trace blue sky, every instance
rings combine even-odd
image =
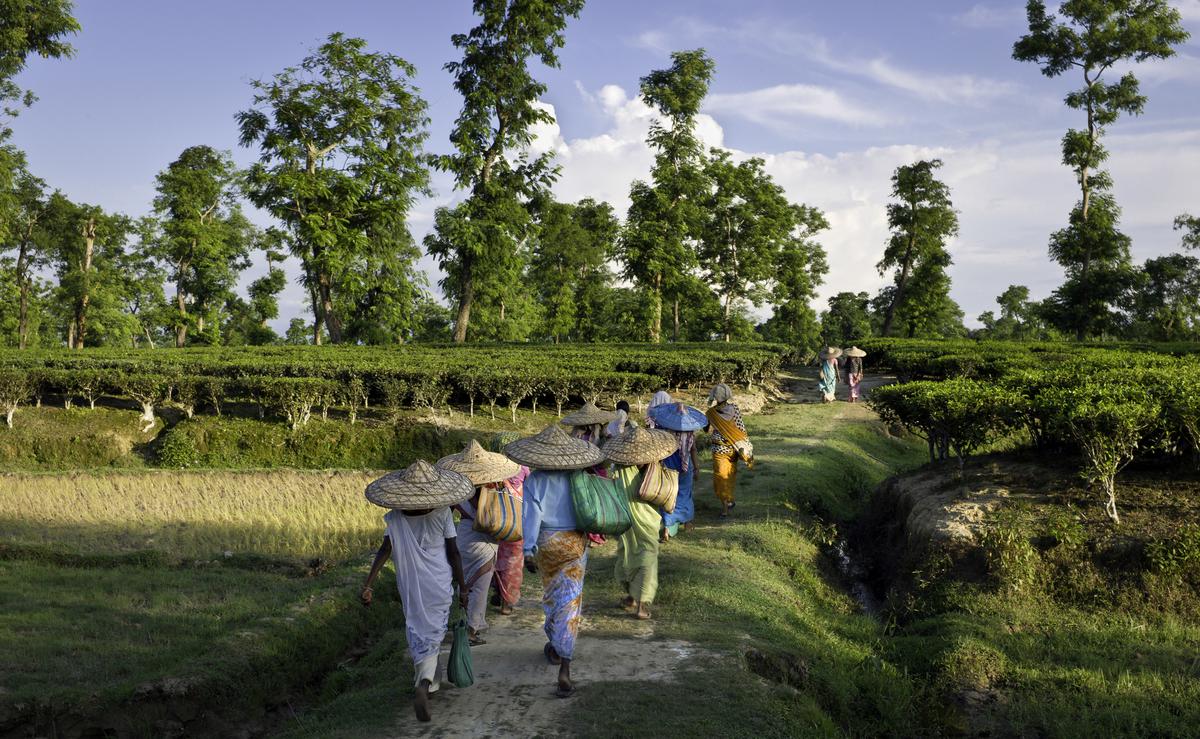
[[[718,65],[700,131],[710,144],[765,158],[769,170],[795,200],[824,208],[834,228],[823,237],[832,268],[820,300],[840,290],[876,290],[883,281],[874,269],[887,235],[884,212],[892,169],[918,158],[939,156],[961,215],[962,233],[952,246],[954,294],[972,322],[1009,283],[1027,284],[1041,298],[1061,282],[1061,270],[1046,258],[1046,237],[1063,223],[1076,196],[1071,175],[1059,162],[1058,141],[1067,127],[1080,123],[1060,102],[1075,80],[1043,78],[1034,66],[1010,60],[1011,44],[1023,31],[1022,1],[776,2],[592,0],[568,29],[560,69],[539,71],[558,125],[542,129],[537,146],[556,149],[564,172],[556,188],[560,198],[604,197],[624,213],[629,182],[646,174],[651,158],[643,143],[651,115],[635,97],[639,76],[668,64],[669,50],[705,46]],[[63,61],[33,60],[20,80],[41,98],[15,122],[14,143],[27,151],[33,171],[75,199],[138,215],[148,211],[155,175],[189,145],[206,144],[229,150],[244,164],[254,153],[237,147],[234,114],[250,105],[249,83],[294,63],[335,30],[367,39],[371,48],[398,54],[418,67],[417,83],[431,107],[430,150],[443,151],[460,102],[442,65],[456,56],[449,37],[474,25],[469,1],[416,2],[285,0],[174,2],[159,0],[78,0],[77,57]],[[1200,208],[1200,0],[1174,0],[1194,37],[1174,59],[1135,68],[1150,100],[1143,117],[1123,120],[1110,130],[1111,167],[1137,260],[1179,249],[1170,221],[1179,213]],[[415,208],[411,224],[418,239],[428,227],[434,208],[455,198],[448,180],[438,177],[436,196]],[[284,294],[281,323],[304,311],[302,290],[292,284]],[[434,283],[437,268],[424,261]]]

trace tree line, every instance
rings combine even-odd
[[[695,128],[716,65],[703,49],[674,52],[669,66],[641,78],[640,97],[657,115],[646,138],[655,158],[647,179],[632,182],[624,219],[605,201],[557,202],[550,191],[559,173],[552,152],[533,151],[534,126],[552,121],[531,65],[557,66],[568,23],[582,12],[583,0],[474,0],[479,25],[450,39],[462,57],[445,65],[462,100],[445,156],[426,152],[429,118],[409,61],[369,49],[365,40],[334,33],[296,65],[251,84],[250,104],[235,115],[240,144],[257,154],[251,166],[240,170],[229,153],[201,144],[187,148],[158,174],[151,215],[136,219],[69,199],[30,171],[21,152],[0,139],[0,344],[21,347],[248,345],[280,343],[386,344],[413,341],[683,341],[768,339],[805,347],[872,336],[964,337],[963,312],[950,297],[950,240],[958,235],[958,216],[935,159],[903,165],[894,172],[887,214],[891,232],[877,269],[888,281],[878,294],[839,292],[820,316],[810,305],[829,268],[818,238],[830,226],[820,209],[790,201],[757,157],[736,162],[728,150],[704,148]],[[1000,312],[981,315],[982,334],[995,338],[1130,336],[1174,340],[1200,333],[1200,261],[1178,253],[1133,266],[1099,139],[1120,114],[1140,113],[1145,102],[1131,73],[1111,83],[1102,76],[1120,62],[1169,57],[1187,36],[1166,0],[1068,2],[1054,15],[1036,0],[1028,4],[1029,32],[1014,45],[1014,58],[1038,63],[1047,76],[1080,71],[1085,87],[1067,96],[1066,105],[1086,113],[1087,127],[1063,137],[1064,162],[1075,171],[1082,195],[1065,228],[1050,237],[1050,254],[1066,269],[1067,281],[1049,299],[1034,304],[1023,286],[1012,286],[999,297]],[[8,13],[0,51],[0,92],[9,118],[32,97],[11,81],[30,55],[69,57],[68,35],[78,30],[69,0],[39,0]],[[431,192],[433,170],[453,176],[456,203],[436,209],[432,231],[418,244],[408,225],[413,203]],[[298,264],[312,318],[295,317],[282,337],[271,328],[287,278],[281,264],[290,255]],[[416,261],[425,253],[439,262],[447,308],[436,301]],[[1200,244],[1200,219],[1184,215],[1176,222],[1189,246]],[[242,211],[246,201],[272,216],[273,226],[257,228]],[[239,276],[257,262],[266,272],[238,294]],[[771,305],[770,317],[757,325],[752,308]]]

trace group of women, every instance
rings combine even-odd
[[[835,401],[839,376],[843,370],[849,390],[849,402],[854,403],[859,402],[861,395],[861,384],[863,377],[863,368],[862,359],[867,356],[866,352],[855,346],[844,352],[839,348],[827,346],[819,354],[819,364],[820,368],[818,386],[823,402],[828,403]]]
[[[370,502],[391,509],[384,517],[386,531],[361,595],[364,605],[372,603],[374,579],[391,556],[406,620],[406,634],[415,669],[414,707],[418,720],[430,721],[430,695],[438,690],[441,670],[438,659],[455,590],[467,616],[471,644],[484,645],[489,588],[496,589],[491,602],[508,615],[519,598],[523,567],[542,576],[546,660],[558,667],[556,695],[567,698],[575,691],[570,669],[582,615],[583,587],[589,548],[603,543],[603,537],[583,530],[574,508],[572,488],[590,475],[606,479],[627,498],[632,525],[617,537],[615,576],[626,594],[620,605],[635,618],[648,619],[658,586],[658,548],[689,526],[695,514],[696,431],[708,430],[713,456],[713,485],[725,518],[733,510],[737,460],[753,461],[744,424],[728,386],[720,383],[710,391],[708,412],[675,401],[664,391],[654,394],[642,424],[630,418],[628,404],[622,401],[615,411],[605,411],[590,403],[534,436],[498,435],[487,452],[477,441],[432,465],[422,461],[372,482],[365,494]],[[672,510],[664,511],[644,501],[641,492],[648,476],[662,475],[660,467],[677,473],[678,489]],[[490,534],[498,511],[510,510],[514,501],[518,505],[522,540]],[[477,518],[489,520],[489,526],[478,526]]]

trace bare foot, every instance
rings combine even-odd
[[[512,605],[507,603],[503,603],[500,607],[499,611],[500,615],[511,615],[514,609]]]
[[[557,683],[556,696],[560,698],[566,698],[571,696],[575,691],[575,687],[570,676],[570,659],[563,659],[561,664]]]
[[[422,722],[430,722],[431,716],[429,701],[429,689],[432,683],[429,679],[424,679],[419,684],[416,689],[413,701],[414,710],[418,720]]]
[[[652,618],[648,608],[648,604],[644,603],[640,603],[636,612],[636,618],[640,620],[648,620]]]
[[[556,651],[550,643],[546,643],[544,647],[544,654],[551,665],[561,665],[562,661]]]
[[[636,603],[635,599],[631,596],[627,596],[620,602],[620,606],[627,611],[632,609],[635,607]]]

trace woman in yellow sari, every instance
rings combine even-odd
[[[721,518],[727,518],[731,509],[735,507],[734,493],[737,473],[737,460],[741,455],[736,447],[743,442],[749,442],[740,410],[732,401],[732,390],[728,385],[721,383],[711,389],[708,399],[710,407],[706,413],[713,457],[713,485],[715,494],[722,504]],[[747,466],[752,466],[752,459],[746,458]]]

